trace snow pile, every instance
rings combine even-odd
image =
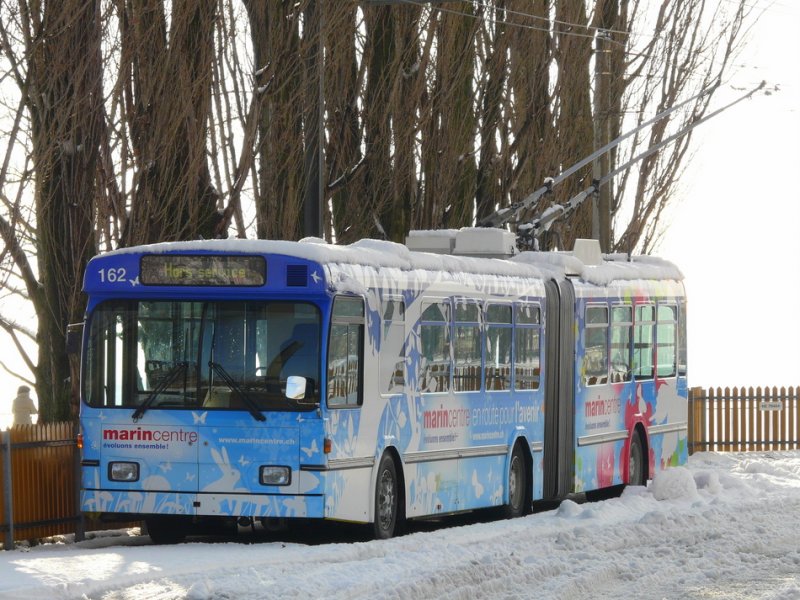
[[[285,538],[243,537],[254,544],[223,542],[213,539],[157,548],[135,530],[79,543],[60,542],[0,553],[0,598],[159,599],[264,598],[419,599],[635,598],[640,599],[717,598],[786,600],[800,598],[800,550],[796,541],[800,525],[800,452],[777,453],[725,454],[704,453],[692,456],[688,465],[659,475],[649,487],[628,487],[619,498],[593,503],[562,502],[558,508],[519,519],[434,528],[430,524],[414,526],[412,534],[386,541],[308,545]]]
[[[686,498],[692,499],[698,496],[698,492],[694,477],[688,469],[681,467],[676,467],[671,469],[658,473],[652,482],[651,487],[654,498],[659,501]]]

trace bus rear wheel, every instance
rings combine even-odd
[[[526,462],[519,444],[514,448],[509,466],[508,489],[508,504],[505,505],[504,510],[506,518],[516,518],[526,514],[527,480]]]
[[[391,456],[385,454],[380,461],[377,475],[374,502],[374,511],[373,534],[375,539],[387,539],[393,537],[398,526],[399,512],[399,496],[398,479],[395,464]]]
[[[644,453],[640,435],[638,432],[635,432],[630,444],[628,478],[628,485],[638,486],[642,486],[646,484],[646,480],[644,460]]]

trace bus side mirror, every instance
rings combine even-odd
[[[306,392],[306,378],[301,376],[288,376],[286,384],[286,397],[293,400],[301,400],[305,398]]]
[[[69,355],[80,355],[83,334],[84,323],[67,324],[66,338],[65,342],[66,352]]]
[[[312,406],[318,406],[319,403],[315,391],[315,380],[312,378],[308,378],[301,376],[288,376],[286,383],[286,389],[285,393],[286,397],[301,404]]]

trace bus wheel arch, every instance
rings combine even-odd
[[[532,503],[532,457],[526,439],[520,436],[515,442],[508,463],[506,474],[507,491],[506,495],[507,501],[503,508],[505,518],[515,518],[523,516],[530,512]]]
[[[373,492],[373,514],[372,531],[374,539],[387,539],[403,533],[405,529],[405,485],[402,464],[395,449],[390,447],[384,451],[378,463]]]

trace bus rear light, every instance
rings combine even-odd
[[[260,467],[260,482],[262,485],[281,486],[289,485],[291,481],[291,469],[286,466],[265,465]]]
[[[325,438],[323,444],[323,448],[324,454],[330,454],[332,450],[332,440],[329,438]]]
[[[110,462],[108,468],[108,476],[109,480],[119,482],[134,482],[139,480],[139,464],[135,462]]]
[[[76,441],[76,445],[79,450],[83,450],[83,436],[80,432],[77,436]]]

